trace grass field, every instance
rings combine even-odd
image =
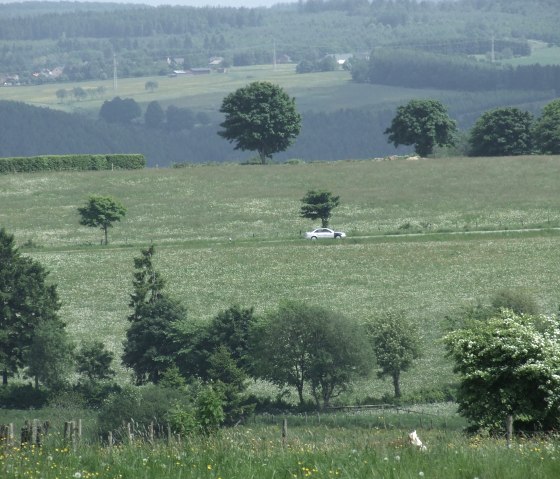
[[[413,371],[403,377],[403,391],[446,385],[454,380],[439,340],[445,329],[444,317],[476,298],[486,299],[501,288],[524,288],[533,293],[545,312],[556,312],[560,296],[560,253],[558,232],[548,228],[560,225],[558,186],[560,157],[529,157],[521,158],[467,159],[407,161],[354,161],[289,165],[252,166],[228,165],[112,172],[23,174],[0,177],[0,224],[16,236],[17,243],[36,246],[25,251],[50,269],[50,278],[57,284],[63,305],[61,313],[74,340],[102,338],[113,351],[120,352],[126,326],[133,260],[141,248],[153,242],[157,248],[156,267],[167,280],[170,293],[185,304],[192,322],[203,322],[233,304],[254,306],[258,315],[274,309],[282,298],[301,300],[342,311],[351,321],[365,321],[386,310],[403,310],[420,323],[426,352]],[[325,188],[341,196],[341,206],[333,213],[333,225],[349,233],[344,242],[316,244],[304,241],[299,234],[315,225],[298,217],[300,199],[309,188]],[[100,247],[101,231],[80,226],[76,210],[90,193],[114,196],[128,207],[127,217],[110,231],[110,246]],[[359,384],[345,400],[390,392],[390,384],[373,379]]]
[[[354,108],[408,100],[413,98],[426,97],[437,94],[436,90],[418,90],[380,85],[358,84],[352,82],[349,72],[341,71],[304,74],[296,74],[294,63],[275,67],[271,65],[230,68],[226,74],[213,73],[209,75],[192,76],[182,75],[171,78],[165,76],[119,79],[116,92],[112,80],[88,82],[62,83],[54,83],[35,86],[0,88],[0,100],[20,101],[36,106],[47,107],[64,111],[97,114],[103,102],[116,96],[133,98],[143,106],[156,99],[165,108],[171,104],[176,106],[187,107],[197,111],[217,112],[224,97],[233,91],[253,81],[271,81],[285,88],[288,93],[296,98],[299,111],[331,111],[343,108]],[[78,87],[85,89],[95,89],[101,86],[106,88],[105,97],[87,99],[83,101],[66,101],[62,104],[56,95],[56,91],[62,88],[68,90]],[[145,89],[146,81],[155,81],[159,84],[156,91],[150,92]]]
[[[430,427],[417,429],[428,450],[421,452],[408,445],[406,435],[420,417],[414,415],[404,419],[388,416],[385,423],[379,418],[362,417],[357,421],[347,418],[339,425],[330,421],[326,424],[298,421],[295,426],[292,418],[288,418],[288,436],[281,441],[279,420],[269,423],[257,423],[225,430],[212,437],[196,437],[170,444],[158,441],[152,444],[139,440],[110,448],[103,444],[84,442],[74,450],[55,432],[41,448],[18,447],[6,448],[0,456],[0,473],[3,479],[18,479],[24,477],[47,479],[74,478],[134,479],[139,478],[175,479],[184,478],[232,479],[369,478],[426,478],[449,479],[502,478],[520,479],[535,478],[555,478],[560,474],[559,443],[553,438],[518,439],[508,449],[504,440],[464,436],[456,431]],[[402,423],[402,428],[395,428],[392,423]]]

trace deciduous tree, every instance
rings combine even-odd
[[[126,215],[126,209],[122,204],[110,197],[91,195],[85,206],[78,208],[78,211],[81,217],[80,224],[91,227],[100,227],[104,233],[104,243],[108,245],[108,229],[114,225],[112,224],[119,221]]]
[[[52,391],[56,391],[64,387],[68,380],[72,371],[74,347],[67,334],[64,323],[57,319],[53,319],[45,321],[41,321],[35,329],[32,341],[26,355],[27,363],[27,374],[35,379],[36,388],[41,383],[48,389]]]
[[[133,99],[129,98],[122,99],[118,96],[110,100],[106,100],[102,105],[99,114],[102,119],[109,123],[130,123],[135,119],[141,116],[141,109],[137,102]]]
[[[477,120],[470,133],[469,142],[471,156],[508,156],[523,155],[531,153],[533,144],[532,133],[533,116],[528,112],[514,107],[503,107],[486,112]]]
[[[330,217],[333,209],[340,205],[339,196],[335,196],[330,192],[322,190],[309,190],[301,200],[303,204],[300,211],[300,216],[312,220],[321,219],[323,229],[324,228],[328,227]]]
[[[398,107],[390,127],[385,130],[388,140],[396,146],[403,145],[413,145],[417,154],[424,157],[433,153],[434,146],[454,146],[454,136],[457,130],[455,121],[450,118],[444,105],[438,100],[412,100],[406,105]]]
[[[542,114],[536,122],[534,130],[534,134],[535,144],[539,151],[545,154],[560,154],[560,99],[556,99],[546,105],[543,110]]]
[[[450,333],[444,337],[447,354],[455,363],[454,371],[459,374],[460,384],[458,399],[460,413],[476,428],[500,429],[507,416],[511,416],[518,421],[544,430],[557,429],[560,424],[560,377],[557,373],[560,369],[560,330],[556,317],[517,315],[510,310],[502,310],[499,314],[486,321],[475,321],[468,326]]]
[[[305,402],[304,391],[306,385],[310,387],[313,397],[318,405],[328,406],[331,399],[345,390],[356,376],[363,375],[370,371],[371,350],[364,333],[358,324],[347,319],[341,314],[320,307],[294,302],[287,302],[280,305],[277,311],[270,314],[265,322],[254,330],[254,355],[256,371],[262,377],[282,387],[286,385],[295,387],[301,405]]]
[[[279,86],[269,82],[253,82],[247,86],[239,89],[224,98],[220,110],[225,116],[224,122],[220,126],[224,129],[217,133],[228,141],[236,143],[235,149],[257,151],[262,164],[275,153],[286,150],[298,136],[301,126],[301,117],[296,108],[294,98],[290,98],[286,92]]]
[[[411,368],[421,353],[419,335],[416,325],[402,313],[388,313],[378,318],[368,326],[370,336],[379,370],[378,377],[388,377],[392,378],[395,399],[401,397],[400,379],[401,373]]]

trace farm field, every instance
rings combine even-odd
[[[332,111],[344,108],[354,108],[408,100],[413,98],[428,97],[438,94],[436,90],[420,90],[388,86],[352,83],[349,71],[340,71],[303,74],[295,74],[295,64],[281,64],[274,68],[270,65],[230,68],[226,74],[214,73],[207,75],[192,76],[182,75],[171,78],[164,76],[118,79],[116,92],[112,80],[85,82],[53,83],[34,86],[0,88],[0,100],[20,101],[36,106],[53,108],[69,112],[79,112],[97,115],[103,102],[116,96],[134,98],[137,103],[144,105],[156,99],[164,108],[171,104],[181,107],[187,107],[197,111],[218,112],[224,96],[253,81],[270,81],[283,87],[290,95],[295,97],[300,111]],[[79,86],[86,90],[101,87],[106,89],[104,97],[61,103],[55,94],[60,88],[71,90]],[[147,81],[157,81],[158,87],[154,92],[146,91],[145,86]]]
[[[72,172],[0,176],[0,224],[15,236],[22,250],[46,266],[63,302],[61,313],[75,342],[93,338],[101,339],[119,354],[126,327],[134,257],[152,242],[156,245],[155,265],[167,281],[169,292],[185,304],[192,322],[203,322],[232,305],[253,306],[259,315],[276,308],[281,299],[301,300],[342,311],[350,321],[365,321],[387,310],[402,310],[417,320],[423,333],[424,357],[402,379],[403,392],[446,386],[455,381],[439,340],[446,329],[445,317],[477,299],[485,300],[501,288],[524,288],[534,295],[545,312],[556,313],[560,296],[558,278],[560,273],[559,220],[557,185],[560,157],[526,157],[522,158],[361,161],[266,166],[212,165],[171,169],[78,173]],[[333,211],[333,225],[347,232],[349,237],[340,243],[311,243],[301,239],[300,233],[315,225],[298,217],[300,199],[309,188],[325,188],[341,196],[341,206]],[[114,196],[128,206],[127,216],[109,232],[109,247],[100,247],[101,231],[79,226],[76,210],[90,193]],[[359,384],[339,401],[343,403],[391,392],[391,384],[372,378]],[[267,395],[267,387],[255,384],[256,389]]]

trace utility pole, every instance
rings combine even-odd
[[[491,62],[494,63],[495,61],[495,38],[494,34],[492,34],[491,41]]]
[[[113,57],[113,88],[116,93],[117,90],[117,65],[116,54],[114,54]]]
[[[276,56],[276,43],[274,39],[273,44],[273,69],[276,70],[277,61]]]

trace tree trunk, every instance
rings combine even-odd
[[[400,377],[400,373],[395,371],[392,375],[394,390],[395,399],[396,398],[400,398],[401,396],[400,383],[399,381]]]
[[[303,384],[299,385],[296,385],[300,404],[301,405],[305,404],[304,403],[303,392]]]
[[[5,368],[2,372],[2,383],[5,387],[8,383],[8,373],[6,369]]]
[[[259,157],[262,165],[266,164],[266,155],[264,151],[259,149],[258,152]]]
[[[105,245],[109,244],[108,243],[108,229],[107,225],[104,225],[103,229],[104,231],[104,237]]]
[[[35,382],[35,389],[39,389],[39,380],[37,375],[36,374],[34,378]]]

